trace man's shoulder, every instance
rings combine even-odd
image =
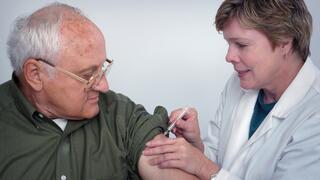
[[[1,111],[9,105],[13,100],[12,93],[11,94],[12,89],[10,88],[12,81],[8,81],[3,83],[0,85],[0,111]]]
[[[106,93],[100,93],[99,103],[100,109],[103,109],[109,111],[119,110],[127,112],[127,111],[131,111],[136,108],[141,106],[142,105],[138,105],[129,98],[126,96],[120,93],[117,93],[111,90],[110,90]]]
[[[1,84],[0,87],[0,93],[2,93],[9,90],[10,86],[10,84],[13,82],[10,80],[8,81],[7,81]]]
[[[125,103],[132,102],[132,100],[128,97],[120,93],[116,93],[115,91],[109,90],[108,92],[104,93],[100,93],[100,99],[103,103],[104,102],[108,104],[117,102],[120,103],[118,102]]]

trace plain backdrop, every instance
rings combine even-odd
[[[109,83],[112,90],[125,94],[137,103],[144,105],[151,114],[155,106],[162,105],[166,107],[169,112],[176,108],[188,106],[197,107],[199,114],[200,126],[203,136],[207,131],[208,121],[213,118],[219,101],[219,97],[226,81],[233,71],[232,66],[225,62],[225,54],[227,50],[227,44],[223,39],[222,35],[215,30],[214,23],[214,17],[217,10],[222,1],[218,0],[102,0],[66,0],[60,1],[79,8],[101,29],[105,36],[106,40],[108,58],[114,59],[115,63],[108,77]],[[11,78],[12,69],[6,51],[6,41],[14,20],[18,16],[28,14],[41,7],[54,1],[48,0],[35,1],[31,0],[0,0],[0,84]],[[320,0],[305,0],[313,17],[314,29],[311,46],[312,59],[319,67],[320,55],[319,49],[320,41]]]

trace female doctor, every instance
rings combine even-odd
[[[189,109],[187,114],[182,118],[186,121],[178,120],[174,132],[178,138],[173,139],[159,139],[148,142],[143,155],[159,155],[149,162],[162,168],[175,167],[196,175],[201,179],[244,179],[248,180],[287,179],[314,179],[320,175],[320,75],[319,71],[308,57],[310,53],[309,47],[312,28],[312,18],[303,0],[225,0],[218,10],[215,20],[217,30],[223,32],[223,37],[229,44],[226,61],[232,64],[235,72],[227,83],[221,97],[221,102],[214,118],[210,123],[207,137],[202,142],[198,125],[197,112],[193,109]],[[174,120],[182,109],[172,112],[170,119]]]

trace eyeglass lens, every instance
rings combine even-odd
[[[102,66],[99,72],[93,75],[89,80],[87,85],[87,89],[90,89],[96,87],[101,81],[104,76],[104,75],[108,74],[108,73],[110,70],[111,66],[113,62],[114,61],[108,60],[106,60],[106,61]]]

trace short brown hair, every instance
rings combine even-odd
[[[274,46],[280,43],[285,38],[293,38],[293,51],[296,51],[303,58],[304,62],[310,54],[310,49],[309,49],[312,30],[312,18],[303,0],[225,0],[219,8],[215,18],[216,29],[222,32],[226,23],[230,18],[235,18],[239,20],[240,24],[246,27],[256,29],[265,34],[272,44]]]

